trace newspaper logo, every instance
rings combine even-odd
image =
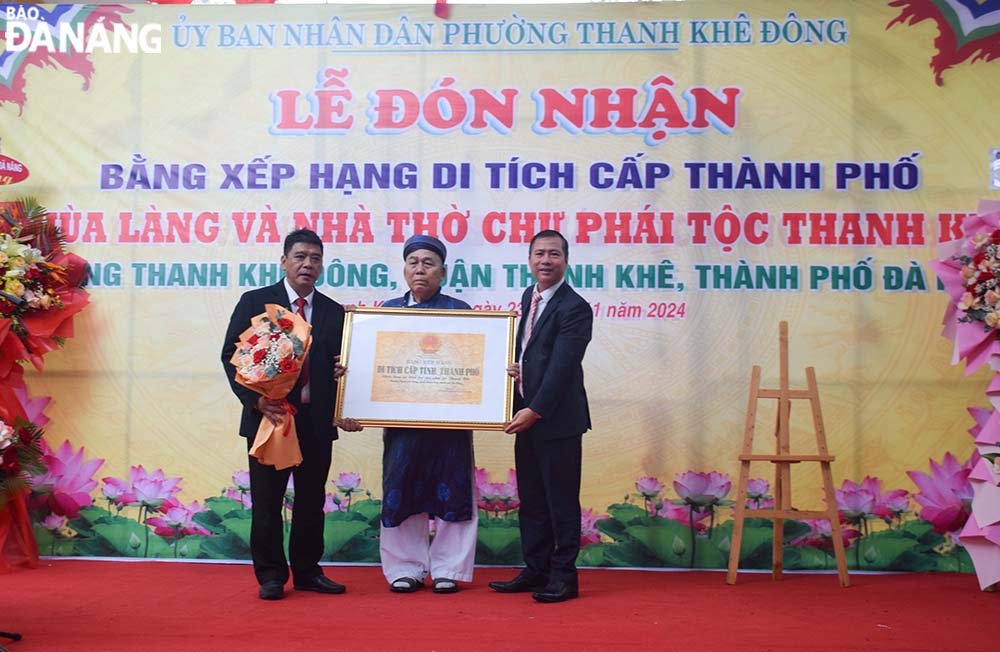
[[[992,189],[1000,189],[1000,148],[994,148],[991,150],[990,161],[990,185]]]
[[[48,71],[64,69],[83,78],[83,91],[87,90],[95,65],[90,58],[95,51],[129,51],[129,44],[134,44],[134,50],[159,49],[161,44],[152,40],[156,30],[147,30],[143,37],[142,28],[129,27],[123,17],[134,12],[123,5],[58,5],[46,6],[0,4],[0,105],[11,103],[22,109],[27,101],[25,75],[27,70],[34,67]]]
[[[0,5],[0,21],[4,29],[5,51],[12,53],[46,51],[65,53],[92,53],[96,51],[116,54],[123,53],[162,53],[162,26],[158,24],[132,25],[105,15],[92,15],[92,7],[73,5],[57,5],[50,9],[32,6]]]

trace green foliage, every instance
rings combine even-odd
[[[158,537],[151,528],[134,520],[139,512],[135,507],[118,510],[95,506],[82,508],[62,532],[52,533],[36,525],[35,531],[41,554],[68,556],[141,557],[204,559],[249,559],[251,512],[239,502],[226,497],[214,496],[203,501],[207,510],[194,515],[193,521],[212,534],[176,537]],[[687,523],[649,514],[641,504],[621,503],[608,506],[608,517],[594,524],[603,539],[582,548],[578,558],[579,566],[691,568],[693,547],[695,568],[726,568],[732,544],[733,520],[719,523],[709,532],[692,533]],[[874,532],[854,542],[847,551],[848,567],[860,570],[974,572],[971,560],[964,548],[953,546],[927,522],[916,518],[889,529]],[[350,563],[378,563],[381,501],[365,498],[351,504],[349,511],[334,511],[325,515],[323,560]],[[500,518],[480,513],[475,562],[482,564],[519,565],[523,563],[516,514]],[[803,521],[783,521],[784,567],[789,570],[833,570],[836,566],[829,540],[821,547],[790,545],[811,530]],[[740,568],[768,569],[772,563],[773,524],[770,519],[749,518],[745,521],[739,560]]]
[[[324,545],[323,558],[331,559],[346,545],[354,538],[365,533],[369,530],[369,525],[363,518],[355,519],[339,519],[333,518],[341,513],[335,513],[327,514],[324,532]]]
[[[698,535],[692,540],[691,531],[688,527],[670,519],[660,519],[661,522],[651,525],[634,525],[626,528],[626,532],[644,546],[659,561],[658,565],[670,567],[719,568],[726,564],[726,559],[711,539]]]
[[[523,563],[523,558],[521,552],[519,527],[517,519],[506,519],[487,518],[480,519],[477,535],[476,562],[482,564],[519,565]]]

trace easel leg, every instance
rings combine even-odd
[[[831,533],[838,573],[840,586],[846,588],[850,586],[845,550],[842,535],[842,530],[836,508],[836,502],[833,489],[832,472],[829,463],[822,463],[822,471],[825,496],[831,527]]]
[[[746,513],[747,491],[750,469],[750,461],[742,461],[736,501],[735,517],[731,542],[731,546],[728,564],[727,579],[727,584],[735,584],[741,551],[742,538]]]

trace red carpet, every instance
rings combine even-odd
[[[581,572],[582,598],[562,604],[536,605],[528,595],[499,595],[486,588],[487,581],[512,577],[511,569],[478,568],[474,585],[455,595],[436,595],[427,590],[411,595],[390,594],[377,567],[326,567],[327,575],[348,585],[347,595],[329,596],[292,591],[279,603],[257,600],[251,568],[241,565],[57,560],[36,569],[0,575],[0,629],[22,632],[24,640],[5,644],[10,652],[309,651],[413,650],[418,651],[544,650],[737,651],[958,651],[995,649],[1000,593],[981,593],[972,575],[939,574],[853,575],[851,589],[840,589],[833,575],[788,575],[777,584],[766,574],[741,574],[737,586],[726,586],[723,573],[590,570]]]

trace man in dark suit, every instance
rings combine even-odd
[[[522,296],[522,315],[516,341],[518,363],[507,370],[516,381],[515,413],[505,432],[516,433],[515,458],[520,505],[519,520],[522,550],[526,568],[510,582],[490,582],[490,588],[503,593],[533,592],[533,598],[540,602],[559,602],[578,597],[578,584],[575,563],[580,547],[581,523],[580,492],[582,435],[591,425],[585,389],[582,361],[592,333],[593,314],[590,305],[563,281],[568,264],[568,243],[559,232],[548,230],[537,233],[530,243],[528,264],[537,283]]]
[[[323,245],[316,232],[301,228],[286,236],[281,264],[286,277],[276,284],[244,293],[233,312],[225,337],[221,358],[232,389],[243,405],[239,434],[247,439],[248,449],[252,444],[262,418],[277,419],[285,410],[283,401],[271,401],[235,382],[235,369],[230,361],[241,333],[250,326],[251,318],[264,312],[266,303],[279,304],[303,316],[312,326],[312,343],[304,370],[286,399],[297,409],[294,417],[303,461],[298,467],[279,470],[249,457],[252,505],[251,552],[261,600],[276,600],[284,597],[284,586],[289,577],[289,565],[284,555],[282,510],[289,474],[294,477],[295,492],[289,547],[291,572],[294,589],[333,594],[344,593],[345,587],[324,577],[319,563],[324,547],[323,540],[325,489],[332,457],[332,443],[338,435],[333,423],[336,379],[342,372],[338,365],[344,318],[342,306],[314,289],[323,267]]]

